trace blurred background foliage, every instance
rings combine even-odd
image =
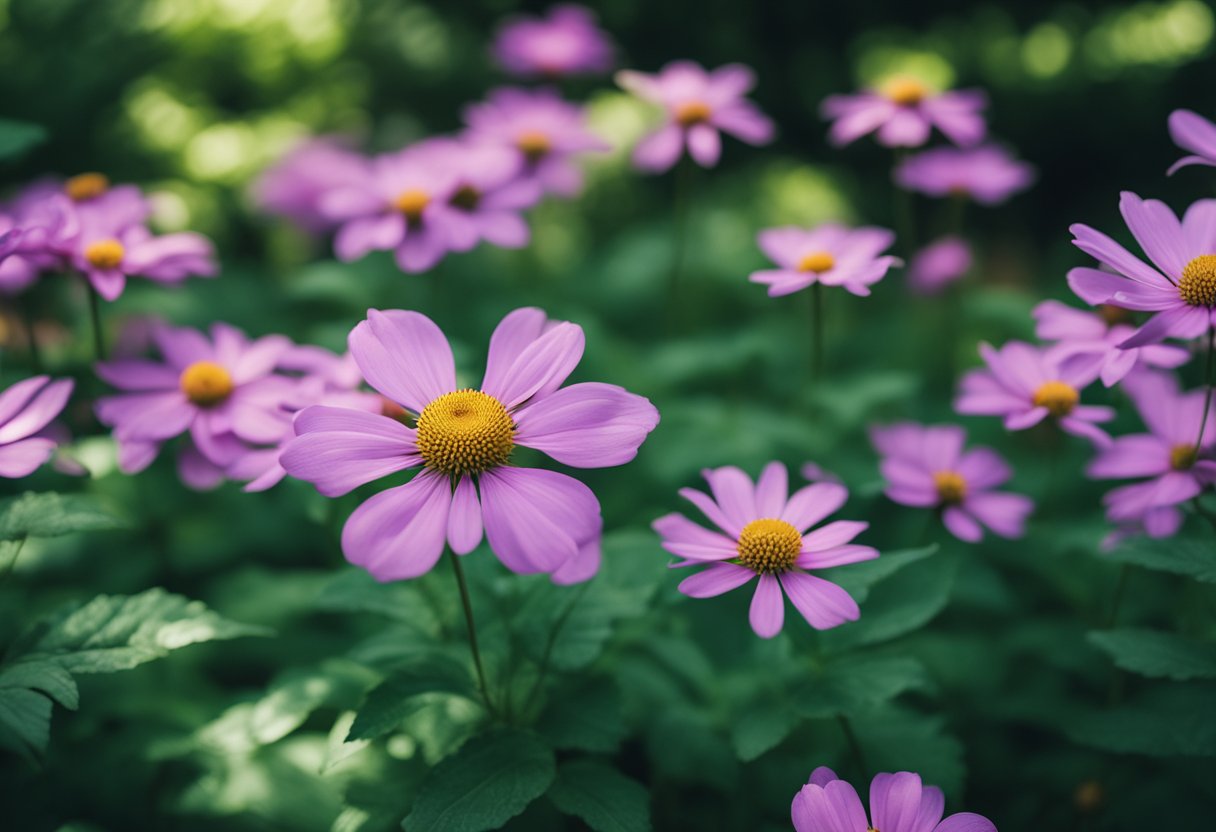
[[[1004,830],[1204,828],[1216,804],[1214,690],[1202,675],[1171,685],[1118,672],[1085,633],[1108,627],[1119,567],[1100,556],[1102,487],[1081,479],[1088,449],[1045,431],[1005,435],[994,420],[968,420],[973,439],[998,446],[1018,468],[1014,486],[1040,503],[1027,540],[963,547],[926,516],[885,502],[865,427],[898,417],[946,421],[956,370],[975,362],[975,341],[1031,337],[1030,308],[1044,296],[1065,296],[1064,271],[1084,260],[1068,243],[1069,222],[1114,228],[1122,188],[1182,205],[1212,191],[1206,173],[1163,178],[1176,153],[1164,129],[1171,109],[1216,110],[1215,13],[1203,1],[762,3],[614,0],[595,5],[626,66],[651,71],[674,58],[752,64],[760,79],[753,97],[780,125],[778,143],[761,151],[729,144],[721,168],[696,174],[684,290],[676,309],[665,303],[673,226],[671,178],[632,174],[627,153],[652,116],[602,78],[568,85],[617,151],[589,162],[589,189],[575,204],[546,203],[532,213],[534,243],[518,253],[481,248],[420,277],[399,274],[386,255],[338,265],[326,246],[251,211],[246,186],[259,171],[308,134],[346,134],[367,150],[386,150],[460,125],[461,108],[501,82],[485,51],[491,32],[518,3],[361,0],[0,0],[0,100],[6,117],[43,126],[47,140],[0,170],[4,186],[95,169],[153,192],[159,228],[200,230],[217,240],[224,274],[173,290],[141,284],[106,311],[109,326],[147,312],[195,326],[218,320],[336,348],[367,307],[421,309],[453,336],[459,367],[478,367],[491,326],[510,308],[536,304],[586,327],[589,350],[576,378],[609,380],[654,399],[664,420],[630,467],[586,473],[605,507],[607,567],[585,595],[507,576],[485,550],[468,559],[493,675],[518,694],[560,762],[622,771],[621,805],[649,802],[656,830],[788,829],[788,801],[815,765],[832,764],[861,784],[830,714],[849,712],[874,769],[913,768],[946,788],[951,807],[984,812]],[[368,693],[425,653],[465,660],[458,606],[445,568],[409,585],[376,587],[343,566],[335,535],[359,495],[330,503],[291,480],[267,494],[186,492],[166,459],[134,479],[116,473],[110,441],[90,425],[87,321],[73,287],[44,286],[35,297],[52,366],[83,380],[74,415],[79,455],[94,475],[83,485],[48,470],[7,490],[83,490],[105,497],[130,528],[27,542],[14,571],[0,579],[0,644],[62,604],[163,586],[261,631],[253,637],[191,648],[122,674],[81,678],[79,712],[57,709],[45,757],[0,759],[4,825],[15,830],[371,830],[399,828],[430,768],[469,735],[479,715],[462,696],[426,695],[344,744]],[[864,141],[840,151],[827,148],[818,102],[895,71],[990,91],[992,132],[1040,170],[1036,188],[1001,207],[967,214],[980,265],[955,300],[911,299],[896,272],[867,300],[832,294],[828,306],[828,379],[809,385],[806,297],[770,300],[744,277],[763,263],[753,237],[765,225],[842,220],[892,225],[889,152]],[[746,629],[746,599],[683,600],[648,525],[705,466],[737,463],[753,474],[773,457],[795,467],[811,459],[844,478],[854,495],[843,516],[871,521],[867,542],[893,553],[889,575],[857,574],[853,588],[868,595],[860,624],[820,638],[792,621],[781,638],[762,644]],[[1216,628],[1212,586],[1135,566],[1127,583],[1119,620],[1211,637]],[[531,699],[538,657],[521,655],[569,608],[554,685]],[[512,830],[586,828],[570,816],[570,784],[511,823]],[[942,206],[917,201],[922,236],[942,223]],[[5,384],[26,371],[5,357]]]

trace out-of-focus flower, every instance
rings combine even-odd
[[[656,132],[643,139],[634,150],[633,163],[640,169],[656,173],[668,170],[678,161],[685,147],[694,161],[703,167],[712,167],[718,162],[721,150],[720,131],[753,145],[770,143],[774,134],[774,124],[744,95],[755,86],[755,76],[751,68],[734,63],[709,71],[692,61],[676,61],[666,65],[659,73],[653,75],[627,70],[618,72],[616,78],[620,86],[641,98],[663,107],[668,122]]]
[[[1157,343],[1167,338],[1192,339],[1216,325],[1216,199],[1201,200],[1192,204],[1181,221],[1163,202],[1142,199],[1131,192],[1121,194],[1120,209],[1127,226],[1151,262],[1151,267],[1106,235],[1086,225],[1072,224],[1073,244],[1111,268],[1115,274],[1095,268],[1081,267],[1068,271],[1068,283],[1076,294],[1091,305],[1108,304],[1127,309],[1153,312],[1151,319],[1120,344],[1123,349]]]
[[[1185,156],[1174,163],[1167,171],[1167,175],[1171,175],[1180,168],[1196,164],[1216,167],[1216,124],[1189,110],[1181,109],[1171,112],[1168,121],[1169,131],[1172,139],[1178,146],[1193,155]]]
[[[531,233],[521,212],[536,204],[542,196],[541,184],[533,177],[520,175],[523,161],[515,151],[503,145],[446,139],[436,139],[425,143],[434,155],[435,164],[446,167],[453,173],[456,183],[450,202],[457,216],[468,223],[475,238],[503,248],[518,248],[527,244]]]
[[[843,506],[849,493],[843,485],[827,482],[812,483],[789,496],[787,469],[779,462],[769,463],[755,483],[740,469],[730,466],[702,471],[714,496],[686,487],[678,493],[696,506],[718,529],[709,530],[678,513],[666,514],[652,524],[665,550],[685,560],[679,566],[702,565],[707,567],[680,583],[679,591],[693,598],[707,598],[723,594],[759,578],[750,608],[750,623],[756,635],[769,639],[781,631],[784,619],[784,594],[813,628],[828,629],[859,618],[859,607],[844,589],[810,572],[879,557],[877,550],[850,542],[869,526],[866,522],[836,521],[813,530],[809,529]]]
[[[1098,377],[1099,367],[1085,355],[1062,361],[1048,349],[1040,349],[1026,343],[1014,341],[997,350],[985,342],[979,349],[987,367],[970,371],[962,378],[954,406],[957,413],[971,415],[995,415],[1004,417],[1004,427],[1011,431],[1027,429],[1050,417],[1066,432],[1087,438],[1102,447],[1110,443],[1110,437],[1096,425],[1114,419],[1114,411],[1109,407],[1080,404],[1081,391]]]
[[[558,78],[571,75],[605,73],[613,67],[613,48],[607,34],[596,25],[596,17],[588,8],[572,4],[565,4],[551,7],[546,17],[518,16],[507,20],[499,31],[491,48],[492,55],[500,66],[509,73],[525,77]]]
[[[791,808],[791,818],[796,832],[931,832],[997,832],[996,826],[984,817],[973,813],[956,813],[943,819],[945,800],[941,789],[931,786],[924,786],[919,775],[911,772],[881,773],[875,776],[870,787],[870,809],[868,821],[864,805],[853,786],[842,780],[829,768],[819,766],[812,774],[808,782],[794,797]]]
[[[1133,326],[1120,320],[1125,311],[1114,307],[1104,307],[1102,314],[1076,309],[1058,301],[1048,300],[1039,304],[1032,313],[1036,321],[1036,336],[1042,340],[1059,342],[1052,348],[1053,354],[1061,361],[1080,355],[1091,355],[1100,368],[1100,379],[1105,386],[1112,387],[1124,378],[1137,367],[1175,368],[1186,363],[1190,357],[1188,351],[1182,347],[1160,344],[1154,344],[1124,349],[1119,346],[1136,331]]]
[[[578,194],[583,187],[583,176],[574,158],[582,153],[607,151],[611,148],[587,127],[585,110],[580,106],[564,100],[553,90],[529,90],[514,88],[501,88],[491,92],[485,101],[467,107],[464,114],[467,129],[465,137],[475,142],[497,144],[510,148],[517,157],[522,177],[537,181],[545,193],[568,197]]]
[[[902,188],[934,197],[964,197],[984,205],[997,205],[1030,186],[1036,175],[1033,166],[1017,160],[1004,148],[995,144],[972,148],[939,147],[922,152],[903,160],[894,171],[895,182]]]
[[[63,410],[74,387],[74,382],[69,379],[53,380],[48,376],[40,375],[16,383],[0,393],[0,478],[18,478],[28,476],[52,457],[59,443],[52,429],[52,422]]]
[[[968,542],[977,542],[983,538],[983,525],[1005,538],[1017,538],[1023,536],[1025,523],[1034,506],[1032,499],[1021,495],[991,490],[1009,481],[1013,473],[1003,458],[990,448],[978,447],[965,451],[966,433],[963,428],[953,425],[925,426],[908,422],[871,430],[871,440],[882,457],[881,470],[887,482],[886,495],[894,502],[909,506],[940,509],[945,526],[955,537]]]
[[[1181,527],[1182,515],[1176,506],[1196,496],[1206,487],[1216,482],[1216,412],[1205,413],[1206,390],[1180,393],[1175,378],[1164,373],[1142,372],[1127,380],[1124,386],[1150,432],[1118,437],[1096,457],[1086,470],[1089,477],[1100,479],[1150,479],[1114,489],[1104,497],[1108,518],[1116,527],[1139,526],[1151,537],[1169,537]]]
[[[307,140],[298,145],[260,175],[251,189],[252,200],[261,211],[286,218],[304,231],[314,234],[322,234],[333,230],[338,223],[320,210],[320,199],[328,192],[342,187],[351,182],[360,182],[368,176],[369,159],[347,148],[343,140],[332,137],[321,137]]]
[[[956,144],[966,146],[977,144],[985,138],[987,127],[981,112],[987,105],[987,96],[981,90],[967,90],[935,92],[917,78],[899,76],[888,80],[877,88],[850,95],[833,95],[824,100],[821,109],[823,117],[833,122],[829,132],[830,141],[839,147],[877,130],[878,143],[888,147],[917,147],[927,143],[934,126]]]
[[[484,537],[503,564],[516,573],[550,573],[556,583],[572,583],[589,579],[599,569],[602,522],[598,501],[588,487],[564,473],[509,465],[515,446],[535,449],[568,466],[590,468],[620,465],[631,460],[660,417],[649,401],[610,384],[584,383],[561,387],[583,355],[583,330],[573,323],[549,321],[542,310],[524,307],[505,316],[491,338],[485,376],[479,389],[458,388],[453,355],[444,334],[430,319],[414,311],[374,311],[350,333],[349,347],[367,383],[414,418],[412,428],[396,417],[320,405],[304,409],[295,419],[296,437],[282,454],[281,463],[291,476],[314,483],[322,494],[335,497],[399,470],[423,467],[407,484],[378,493],[355,510],[343,529],[342,546],[346,557],[382,581],[414,578],[432,569],[447,545],[458,555],[473,551]]]
[[[952,283],[962,278],[972,269],[973,255],[970,245],[963,238],[949,234],[935,240],[919,250],[912,256],[907,269],[907,277],[910,288],[917,293],[927,295],[936,294]]]
[[[883,278],[891,267],[903,264],[899,258],[880,254],[894,242],[894,233],[886,229],[874,227],[849,228],[830,222],[810,230],[789,226],[761,231],[757,238],[759,247],[779,268],[756,271],[748,277],[751,282],[767,285],[769,296],[776,297],[792,293],[818,283],[828,286],[842,286],[852,294],[863,296],[871,294],[869,287]]]
[[[42,272],[62,268],[67,245],[78,230],[78,224],[72,204],[66,195],[58,192],[47,192],[41,185],[35,190],[27,189],[8,205],[0,209],[0,293],[16,294],[32,284]]]

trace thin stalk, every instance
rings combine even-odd
[[[535,701],[545,679],[549,669],[552,653],[559,635],[569,617],[590,586],[589,581],[582,584],[574,593],[565,609],[561,612],[549,634],[540,662],[537,676],[525,699],[525,704]]]
[[[470,648],[478,679],[479,687],[488,712],[492,718],[497,718],[497,710],[490,696],[489,689],[479,649],[471,601],[466,580],[459,556],[449,549],[448,554],[458,586],[469,635]]]
[[[911,193],[895,185],[893,192],[894,202],[894,222],[900,248],[905,258],[910,258],[916,249],[915,240],[915,218]],[[907,156],[907,150],[897,149],[895,153],[895,164],[897,168]]]
[[[6,579],[13,571],[23,548],[27,538],[25,536],[21,536],[14,541],[13,552],[0,575],[0,580]]]
[[[811,345],[811,373],[814,380],[820,379],[823,374],[824,352],[824,310],[823,285],[817,280],[811,287]]]
[[[1111,606],[1106,621],[1106,629],[1112,629],[1116,625],[1118,618],[1118,614],[1126,587],[1129,570],[1129,565],[1125,563],[1121,565],[1117,576],[1112,598]]]
[[[673,202],[674,228],[672,264],[669,279],[667,304],[669,323],[675,325],[680,307],[680,294],[686,255],[693,171],[692,164],[686,159],[682,159],[678,165],[675,176],[675,190]]]
[[[1206,353],[1204,373],[1204,380],[1206,392],[1204,406],[1200,422],[1198,437],[1195,444],[1195,453],[1198,454],[1202,446],[1209,414],[1211,407],[1216,385],[1216,380],[1213,376],[1214,353],[1216,355],[1216,326],[1210,326],[1208,333],[1208,345]]]
[[[836,719],[848,744],[859,774],[863,779],[869,775],[869,768],[866,762],[865,754],[848,717],[843,714],[837,714]]]
[[[97,361],[105,361],[106,355],[100,308],[100,296],[90,282],[88,288],[90,312],[93,336],[95,357]]]
[[[24,327],[27,340],[27,346],[32,368],[36,374],[41,374],[43,367],[41,353],[36,334],[34,316],[28,302],[22,302],[21,307]]]

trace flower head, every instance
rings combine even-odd
[[[52,421],[62,412],[74,387],[74,382],[69,379],[54,380],[42,374],[19,382],[0,392],[0,478],[18,478],[28,476],[50,459],[59,444],[53,430]]]
[[[537,76],[555,78],[579,74],[600,74],[612,69],[613,49],[607,34],[597,26],[594,13],[581,5],[563,4],[551,8],[546,17],[521,16],[510,19],[501,28],[490,50],[497,63],[510,74],[526,77]]]
[[[941,147],[921,152],[902,161],[895,169],[894,178],[899,187],[934,197],[964,197],[984,205],[993,205],[1001,203],[1028,187],[1034,179],[1034,169],[1030,164],[1018,161],[1005,149],[995,144],[971,148]]]
[[[346,557],[383,581],[416,577],[432,569],[447,544],[459,555],[473,551],[484,537],[506,567],[520,574],[547,572],[560,584],[588,580],[599,568],[602,521],[596,496],[578,480],[554,471],[508,465],[516,446],[538,449],[560,463],[586,469],[628,463],[659,419],[649,401],[610,384],[584,383],[561,387],[583,355],[583,330],[573,323],[549,321],[541,309],[523,308],[506,315],[491,337],[485,375],[478,389],[458,386],[453,356],[445,336],[430,319],[414,311],[372,311],[349,335],[350,350],[365,380],[409,419],[320,405],[304,409],[295,419],[296,436],[280,458],[289,475],[315,484],[321,493],[334,497],[399,470],[422,468],[407,484],[378,493],[356,509],[345,525],[341,542]]]
[[[940,509],[945,526],[955,537],[968,542],[977,542],[983,538],[983,525],[1002,537],[1017,538],[1023,535],[1026,518],[1033,509],[1033,501],[1021,495],[992,490],[1010,480],[1012,471],[1002,457],[990,448],[980,447],[964,450],[966,434],[962,427],[951,425],[925,426],[913,423],[902,423],[871,430],[871,441],[882,456],[881,469],[887,484],[885,493],[894,502],[910,506]]]
[[[927,143],[934,126],[958,146],[970,146],[982,141],[988,131],[981,112],[986,107],[987,98],[981,90],[935,92],[918,79],[910,77],[894,77],[875,88],[852,95],[833,95],[824,100],[821,109],[824,118],[833,121],[829,134],[830,141],[837,146],[845,145],[876,130],[879,143],[888,147],[917,147]]]
[[[1057,342],[1051,351],[1060,360],[1067,360],[1079,355],[1091,356],[1100,368],[1100,379],[1106,387],[1112,387],[1138,367],[1175,368],[1187,362],[1190,356],[1184,348],[1161,344],[1152,344],[1124,349],[1120,345],[1132,335],[1136,328],[1122,321],[1122,310],[1112,307],[1105,308],[1105,314],[1093,313],[1073,308],[1054,300],[1048,300],[1039,304],[1032,313],[1036,321],[1036,336],[1044,340]]]
[[[41,183],[34,187],[28,188],[8,205],[0,209],[0,293],[15,294],[30,286],[41,273],[62,268],[69,243],[78,232],[79,225],[72,202],[64,194]]]
[[[260,174],[251,191],[253,201],[263,211],[286,218],[304,231],[314,234],[322,234],[333,230],[338,222],[320,209],[320,201],[327,192],[340,188],[346,183],[364,180],[368,175],[369,159],[348,149],[342,140],[330,136],[305,140]]]
[[[890,230],[874,227],[848,228],[838,224],[828,223],[809,230],[790,226],[761,231],[757,239],[760,248],[779,268],[753,272],[749,277],[750,281],[767,285],[770,297],[777,297],[798,291],[818,282],[828,286],[842,286],[852,294],[863,296],[870,295],[869,286],[881,280],[892,266],[902,265],[902,261],[890,255],[881,255],[894,241],[894,234]]]
[[[667,121],[658,131],[643,139],[634,150],[633,159],[635,166],[649,172],[663,172],[675,165],[685,148],[694,161],[703,167],[711,167],[717,164],[721,150],[720,131],[753,145],[762,145],[771,142],[774,132],[773,122],[744,96],[756,84],[752,69],[739,64],[732,64],[710,71],[691,61],[676,61],[666,65],[659,73],[652,75],[626,70],[617,73],[618,84],[639,97],[664,108]]]
[[[1169,133],[1176,145],[1192,154],[1178,160],[1167,170],[1167,175],[1171,175],[1180,168],[1192,165],[1216,166],[1216,125],[1191,110],[1180,109],[1172,112],[1168,120]]]
[[[1088,267],[1074,268],[1068,274],[1069,285],[1077,295],[1091,305],[1109,304],[1126,309],[1153,312],[1151,319],[1119,345],[1124,348],[1138,347],[1171,338],[1194,339],[1216,324],[1216,199],[1201,200],[1192,204],[1181,221],[1163,202],[1142,199],[1131,192],[1122,193],[1119,207],[1127,226],[1153,265],[1144,262],[1106,235],[1084,224],[1071,225],[1075,245],[1111,268],[1114,273]]]
[[[997,832],[996,826],[984,817],[971,813],[957,813],[942,819],[945,802],[943,792],[938,787],[924,786],[919,775],[911,772],[881,773],[875,776],[870,787],[870,809],[868,821],[864,805],[852,785],[838,778],[830,768],[820,767],[813,772],[808,782],[794,797],[791,808],[791,818],[796,832]]]
[[[718,529],[709,530],[676,513],[665,515],[652,524],[665,550],[685,560],[679,566],[702,565],[707,567],[680,583],[679,591],[694,598],[715,597],[759,578],[750,609],[751,628],[762,638],[771,638],[781,631],[784,618],[783,592],[813,628],[828,629],[859,618],[859,607],[845,590],[811,572],[879,557],[871,547],[850,544],[853,538],[868,527],[868,523],[838,520],[811,531],[812,527],[840,508],[849,496],[846,487],[834,482],[817,482],[788,495],[788,470],[778,461],[768,464],[755,484],[742,470],[732,466],[702,471],[714,496],[692,489],[681,489],[680,495],[696,506]]]
[[[927,295],[935,294],[964,277],[972,269],[973,257],[970,245],[961,237],[949,235],[937,239],[919,250],[912,256],[907,269],[907,277],[910,288],[917,293]]]

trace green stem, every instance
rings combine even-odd
[[[811,331],[812,350],[811,355],[811,367],[812,379],[819,380],[823,374],[824,350],[824,310],[823,287],[821,283],[817,281],[811,287],[812,320]]]
[[[590,580],[580,586],[572,596],[569,603],[556,620],[549,634],[538,669],[538,674],[525,699],[525,705],[535,701],[548,672],[552,654],[557,638],[569,617],[590,586]]]
[[[106,355],[100,308],[100,296],[90,282],[88,286],[90,313],[93,336],[95,357],[97,361],[105,361]]]
[[[866,762],[865,754],[848,717],[843,714],[837,714],[836,719],[848,744],[859,774],[863,779],[869,776],[869,768]]]
[[[1216,354],[1216,326],[1210,326],[1208,332],[1208,343],[1205,360],[1204,379],[1206,395],[1199,428],[1199,433],[1195,445],[1195,452],[1197,456],[1202,446],[1207,423],[1216,385],[1216,381],[1213,377],[1214,354]]]
[[[0,580],[6,579],[13,571],[23,548],[27,538],[25,536],[21,536],[14,541],[13,553],[11,557],[0,574]]]
[[[31,365],[36,374],[41,374],[43,365],[35,328],[35,320],[29,302],[21,302],[23,322],[27,340],[27,344]]]
[[[470,647],[480,689],[488,712],[492,718],[497,718],[497,711],[491,698],[481,657],[478,643],[471,601],[466,580],[459,556],[449,549],[448,553],[458,586],[469,636]]]
[[[894,185],[894,221],[900,248],[906,260],[915,253],[915,218],[911,193]],[[897,149],[895,153],[895,164],[897,168],[907,156],[907,150]]]
[[[675,191],[673,203],[674,220],[673,255],[669,279],[667,304],[669,321],[675,329],[680,306],[680,290],[685,265],[693,172],[692,165],[687,159],[682,159],[677,168],[675,176]]]

